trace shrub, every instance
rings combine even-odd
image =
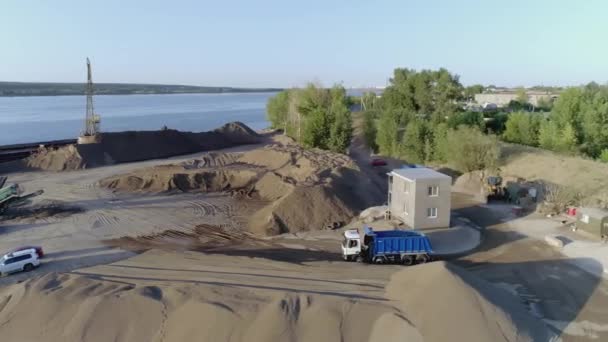
[[[483,134],[479,129],[465,126],[462,126],[454,130],[449,131],[447,135],[448,152],[447,157],[448,162],[461,172],[470,172],[476,170],[493,169],[497,167],[500,152],[496,136]]]

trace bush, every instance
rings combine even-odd
[[[557,214],[562,213],[570,206],[577,205],[581,198],[580,193],[576,192],[573,188],[561,186],[553,184],[545,184],[543,188],[544,196],[544,201],[541,210],[541,212],[548,214]]]
[[[599,159],[601,162],[608,163],[608,149],[603,149],[599,157]]]
[[[449,131],[447,135],[448,152],[447,157],[447,161],[458,170],[462,172],[470,172],[476,170],[493,169],[497,167],[500,151],[497,138],[493,135],[486,135],[477,128],[462,126],[454,130]]]
[[[515,143],[532,146],[538,146],[539,133],[542,117],[537,114],[520,112],[516,112],[510,114],[506,123],[504,132],[502,137],[505,141]]]
[[[485,127],[484,117],[482,113],[478,112],[459,112],[457,113],[453,113],[449,118],[447,122],[448,126],[453,129],[457,128],[463,125],[477,127],[484,131]]]
[[[285,90],[268,99],[267,106],[267,118],[270,122],[272,128],[286,129],[286,124],[287,116],[289,105],[289,91]]]

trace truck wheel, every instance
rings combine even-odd
[[[30,263],[29,263],[25,265],[24,264],[23,271],[29,272],[29,271],[33,270],[34,266]]]
[[[414,258],[410,255],[406,255],[402,257],[402,263],[406,266],[410,266],[414,264]]]
[[[382,264],[384,263],[384,259],[381,257],[376,257],[375,259],[374,257],[374,262],[378,264]]]
[[[358,263],[362,263],[364,260],[362,256],[357,256],[355,259],[356,262]]]
[[[349,256],[345,255],[343,255],[343,260],[345,261],[349,261]]]
[[[417,263],[422,264],[427,263],[430,259],[428,255],[426,254],[420,254],[422,255],[417,255],[416,260]]]

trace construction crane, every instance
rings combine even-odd
[[[83,134],[84,137],[95,137],[99,133],[99,129],[100,119],[99,115],[95,114],[93,100],[93,95],[94,91],[92,77],[92,73],[91,64],[89,58],[86,59],[87,65],[87,82],[85,91],[87,100],[86,109],[85,130]]]

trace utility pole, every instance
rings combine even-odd
[[[99,129],[100,119],[99,115],[95,114],[93,100],[93,96],[94,90],[92,78],[92,71],[91,64],[89,58],[86,59],[87,67],[87,82],[85,87],[86,103],[85,128],[83,134],[79,137],[78,142],[80,144],[86,144],[95,143],[99,142]]]

